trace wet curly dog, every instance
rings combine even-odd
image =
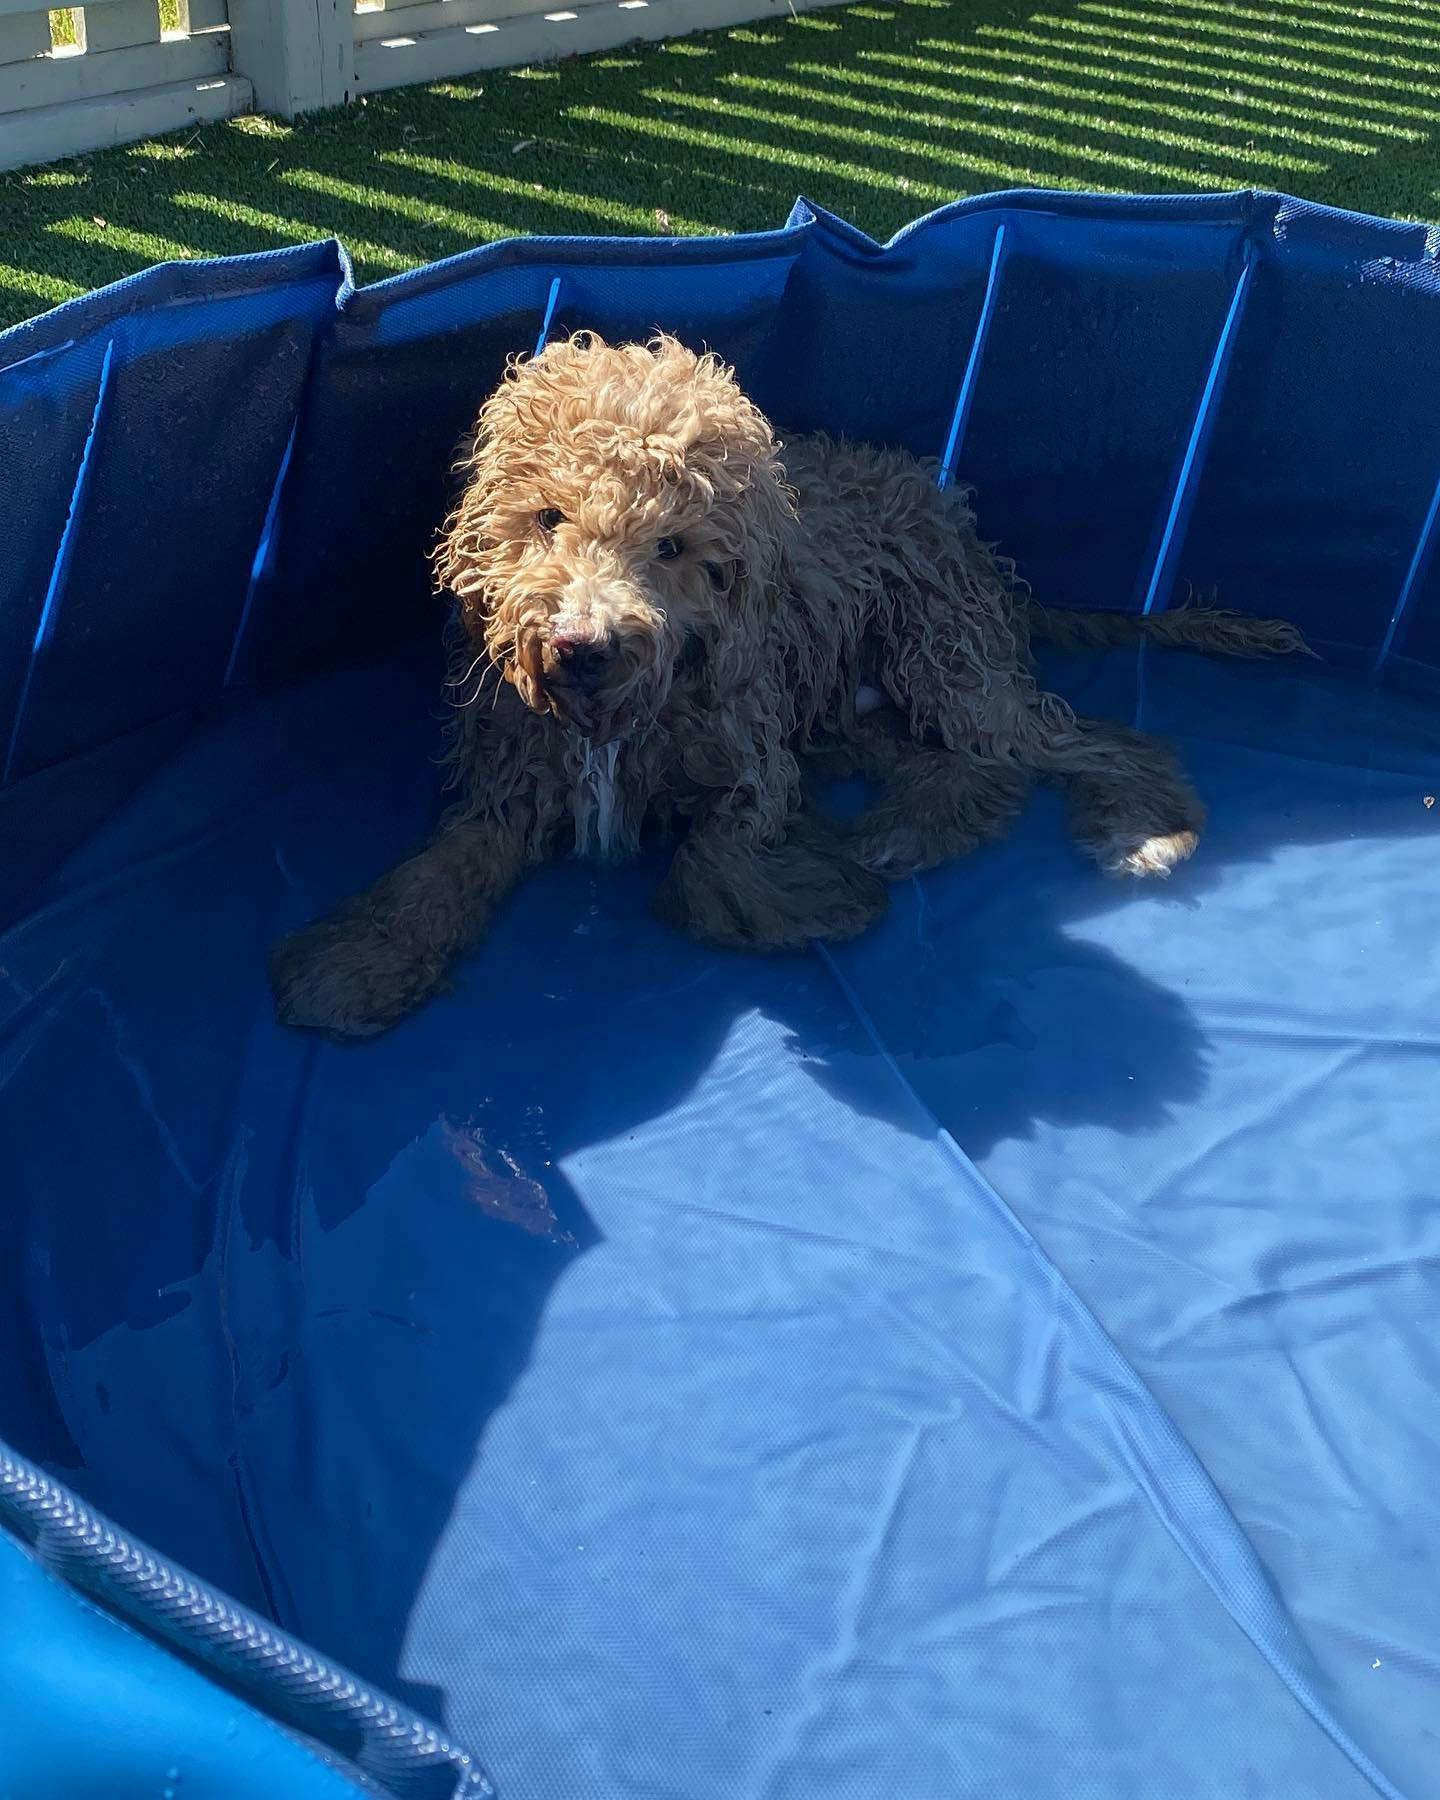
[[[1062,786],[1078,843],[1107,872],[1162,876],[1195,848],[1203,809],[1165,744],[1120,726],[1080,717],[1035,681],[1031,639],[1095,645],[1151,640],[1236,656],[1302,650],[1290,626],[1194,608],[1148,618],[1046,611],[1030,603],[979,538],[964,493],[936,488],[932,470],[905,454],[811,436],[782,447],[726,367],[667,338],[616,348],[583,334],[516,365],[481,412],[464,467],[467,484],[438,551],[439,580],[458,598],[450,775],[457,797],[429,845],[329,918],[282,942],[272,958],[272,981],[282,1020],[350,1037],[388,1028],[440,989],[455,959],[479,940],[496,905],[528,870],[566,852],[621,859],[657,830],[679,840],[655,901],[662,917],[710,944],[778,950],[861,932],[886,906],[886,883],[960,855],[1001,833],[1038,779]],[[831,821],[810,797],[815,767],[869,776],[875,804],[850,822]]]

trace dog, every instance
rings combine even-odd
[[[1048,610],[1033,603],[1011,567],[980,541],[967,492],[937,485],[933,468],[905,453],[815,435],[781,444],[727,366],[668,337],[616,347],[582,333],[511,364],[462,454],[463,491],[436,551],[437,582],[455,598],[448,777],[455,797],[429,844],[335,914],[281,942],[270,962],[279,1019],[348,1039],[384,1031],[436,993],[513,886],[544,861],[573,852],[607,861],[629,857],[653,834],[677,842],[655,902],[660,918],[717,947],[779,951],[859,934],[884,911],[889,883],[966,853],[1003,833],[1038,780],[1062,787],[1077,842],[1105,872],[1162,877],[1196,848],[1204,810],[1167,745],[1126,727],[1083,717],[1036,682],[1030,644],[1115,645],[1146,641],[1244,657],[1305,651],[1291,625],[1195,607],[1146,617]],[[831,819],[817,800],[819,777],[853,771],[868,777],[875,800],[857,819]]]

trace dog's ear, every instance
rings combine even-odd
[[[458,501],[444,523],[431,557],[436,592],[454,596],[464,614],[471,616],[484,609],[483,586],[480,571],[488,540],[482,522],[486,509],[483,495],[477,491],[477,481],[473,477],[467,481]]]
[[[503,377],[458,445],[451,470],[461,484],[458,498],[444,524],[432,558],[437,586],[456,595],[469,615],[484,609],[481,567],[496,545],[491,533],[491,512],[507,465],[534,463],[544,455],[544,428],[536,422],[536,397],[562,391],[577,380],[576,371],[607,347],[594,332],[578,331],[567,337],[555,337],[537,356],[511,355]]]
[[[774,632],[786,581],[787,550],[796,526],[795,504],[778,460],[771,455],[757,460],[733,514],[738,524],[728,558],[719,565],[711,629],[707,633],[706,684],[715,700],[727,698],[755,679],[767,657],[774,653]]]
[[[509,394],[519,367],[512,358],[504,380],[482,408],[472,427],[464,434],[456,448],[451,470],[459,486],[458,497],[444,522],[431,557],[437,591],[455,596],[469,617],[485,609],[480,571],[486,553],[493,547],[488,528],[490,508],[499,474],[498,448],[514,425],[514,407]]]

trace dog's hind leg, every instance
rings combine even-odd
[[[1071,829],[1081,847],[1108,873],[1132,876],[1166,876],[1195,850],[1205,817],[1203,804],[1185,776],[1175,752],[1161,740],[1120,725],[1078,718],[1073,730],[1054,743],[1043,770],[1066,794]]]
[[[658,917],[701,941],[724,947],[754,950],[798,949],[813,941],[837,941],[856,936],[884,912],[889,901],[884,882],[846,855],[839,839],[819,820],[803,812],[792,815],[782,840],[767,846],[740,829],[724,807],[694,827],[677,852],[653,903]]]
[[[930,748],[878,733],[868,734],[857,764],[881,788],[876,803],[848,825],[837,826],[845,852],[863,867],[888,880],[898,880],[966,854],[1000,836],[1023,806],[1033,783],[1032,774],[1016,762],[983,757],[972,752]]]
[[[270,962],[270,981],[280,1022],[349,1038],[375,1036],[417,1008],[441,988],[455,959],[480,938],[495,904],[510,889],[529,861],[522,833],[491,820],[465,820],[442,830],[425,849],[384,876],[333,914],[289,936],[275,947]]]
[[[971,748],[1024,763],[1043,751],[1048,738],[1074,722],[1071,711],[1059,697],[1040,690],[1031,664],[1026,616],[1017,602],[1009,567],[979,540],[963,493],[933,488],[918,467],[894,473],[873,497],[874,506],[895,523],[883,571],[868,601],[862,658],[868,675],[907,720],[911,738],[959,753]]]

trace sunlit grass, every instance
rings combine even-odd
[[[383,152],[378,160],[388,167],[412,172],[429,180],[460,187],[471,187],[522,201],[531,201],[536,184],[517,180],[494,171],[458,167],[439,158],[403,151]],[[646,208],[616,200],[600,199],[569,188],[542,186],[541,195],[545,203],[594,217],[598,228],[621,229],[644,233],[656,230],[656,207]],[[668,214],[668,234],[695,235],[705,232],[705,225],[678,213]]]
[[[1082,43],[1052,39],[1028,30],[981,27],[977,35],[987,42],[979,46],[948,39],[924,39],[919,48],[961,55],[979,53],[995,40],[1018,46],[1015,51],[994,51],[1026,66],[1044,66],[1032,52],[1043,50],[1066,55],[1063,67],[1113,68],[1160,69],[1207,80],[1228,78],[1236,84],[1234,88],[1209,89],[1231,99],[1292,97],[1297,114],[1379,130],[1381,125],[1353,116],[1361,108],[1382,110],[1386,118],[1403,117],[1440,124],[1440,114],[1431,109],[1416,109],[1407,103],[1408,85],[1399,77],[1381,99],[1295,82],[1292,71],[1260,72],[1252,60],[1238,67],[1223,60],[1213,68],[1199,67],[1195,58],[1167,57],[1153,53],[1160,44],[1128,33],[1126,46],[1110,40],[1099,46],[1088,38]],[[1338,109],[1335,113],[1317,114],[1309,103],[1315,99]],[[1128,48],[1129,41],[1152,47],[1139,51]],[[1148,85],[1148,76],[1136,75],[1135,80]]]
[[[1220,18],[1206,11],[1182,11],[1165,6],[1159,19],[1163,28],[1207,38],[1221,38],[1245,47],[1293,45],[1304,51],[1370,64],[1376,51],[1344,41],[1358,33],[1378,48],[1394,67],[1429,73],[1434,63],[1422,54],[1440,48],[1440,42],[1417,39],[1413,29],[1392,28],[1375,33],[1353,23],[1349,28],[1313,25],[1295,12],[1285,15],[1226,5]],[[1091,18],[1153,28],[1157,21],[1157,12],[1110,4],[1103,0],[1080,0],[1075,10]],[[1331,39],[1320,35],[1327,31],[1338,34]]]
[[[200,215],[228,233],[240,226],[254,233],[256,239],[243,247],[250,250],[276,247],[314,239],[317,228],[309,221],[248,206],[232,200],[220,204],[211,196],[182,190],[173,196],[174,204]],[[359,256],[379,270],[397,272],[413,266],[413,259],[389,245],[353,235],[346,240],[353,256]]]
[[[1278,48],[1257,48],[1254,39],[1245,38],[1225,43],[1210,43],[1169,29],[1169,21],[1140,14],[1141,22],[1153,26],[1149,32],[1091,19],[1061,18],[1047,14],[1034,14],[1030,22],[1083,39],[1097,52],[1104,53],[1112,45],[1154,45],[1211,62],[1324,76],[1364,87],[1388,89],[1400,84],[1402,90],[1437,97],[1440,88],[1425,84],[1417,85],[1408,78],[1412,72],[1434,75],[1440,73],[1434,60],[1420,62],[1398,56],[1378,58],[1365,53],[1355,53],[1355,63],[1333,67],[1324,59],[1333,53],[1324,49],[1318,61],[1304,41],[1268,35],[1260,42]],[[1375,70],[1377,61],[1394,68],[1395,74]],[[1298,43],[1299,55],[1285,50],[1286,43]],[[1163,28],[1159,36],[1153,28],[1158,24]]]
[[[78,9],[67,8],[51,10],[48,16],[52,51],[63,52],[78,48],[80,40],[81,20]]]
[[[286,187],[303,190],[369,212],[407,220],[426,228],[445,230],[468,244],[505,235],[505,226],[496,219],[447,207],[430,197],[416,198],[384,189],[371,183],[363,183],[309,169],[288,170],[282,178]]]
[[[1372,147],[1361,139],[1298,129],[1291,118],[1178,105],[1163,96],[1169,93],[1201,97],[1181,84],[1153,80],[1146,84],[1150,98],[1118,92],[1114,82],[1099,74],[1084,76],[1092,85],[1082,86],[1047,75],[976,66],[967,55],[963,67],[930,59],[898,56],[888,59],[898,66],[895,74],[887,76],[866,69],[797,61],[790,66],[796,74],[881,90],[902,97],[926,98],[952,105],[1014,109],[1016,89],[1043,97],[1078,101],[1091,109],[1115,108],[1146,120],[1174,120],[1224,132],[1223,142],[1258,134],[1331,152],[1364,154]],[[1152,128],[1127,117],[1122,125],[1127,135],[1139,132],[1151,138]],[[900,70],[956,78],[945,86],[914,79],[914,75]],[[1389,135],[1416,142],[1422,133],[1393,127]],[[981,94],[967,94],[964,83],[980,83]],[[1205,140],[1213,148],[1216,139]]]
[[[899,155],[932,164],[953,164],[1002,176],[1013,167],[962,146],[951,146],[933,137],[917,137],[815,118],[813,109],[820,95],[789,83],[767,83],[768,88],[793,101],[798,110],[782,119],[776,113],[723,98],[672,94],[666,97],[670,105],[712,112],[759,126],[782,123],[786,133]],[[1216,171],[1101,150],[1088,143],[1072,146],[1053,136],[1019,128],[959,120],[934,113],[907,112],[901,120],[896,110],[862,100],[831,95],[823,101],[867,117],[896,117],[899,123],[956,134],[969,130],[984,144],[1000,143],[1028,151],[1071,153],[1083,165],[1131,177],[1176,177],[1200,188],[1216,180]]]
[[[1195,79],[1189,63],[1108,52],[1103,63],[1057,52],[1041,56],[1034,46],[1045,42],[1032,34],[1014,32],[1006,35],[1024,46],[1013,50],[982,42],[950,46],[950,60],[942,62],[924,56],[876,51],[859,52],[858,62],[893,65],[897,71],[914,70],[1055,93],[1067,92],[1066,83],[1084,79],[1116,104],[1128,104],[1132,99],[1170,111],[1167,96],[1213,101],[1217,105],[1201,115],[1237,128],[1255,123],[1244,109],[1261,106],[1276,130],[1291,131],[1296,121],[1410,141],[1423,139],[1423,130],[1376,119],[1361,118],[1337,100],[1337,111],[1318,111],[1312,101],[1330,98],[1323,92],[1247,79],[1244,89],[1214,85]],[[1344,138],[1320,137],[1312,131],[1297,141],[1313,141],[1333,149],[1368,153],[1372,146]],[[1174,80],[1151,72],[1160,67],[1178,72]]]
[[[588,108],[584,120],[607,131],[669,142],[688,150],[703,150],[734,158],[749,158],[764,163],[772,151],[763,141],[744,138],[728,130],[703,130],[640,114],[614,112],[601,108]],[[862,187],[891,187],[897,178],[884,168],[788,149],[783,160],[787,167],[821,175],[832,175]],[[937,202],[949,197],[952,190],[932,182],[907,182],[907,190],[917,198]],[[1010,164],[990,163],[989,172],[1008,182],[1030,180],[1029,173]],[[726,107],[724,119],[744,115],[745,109]]]
[[[1013,117],[1014,101],[1004,95],[974,95],[911,80],[890,80],[864,72],[798,64],[791,67],[822,81],[830,79],[857,85],[868,91],[857,95],[821,92],[814,87],[737,73],[730,84],[747,92],[846,109],[860,115],[886,118],[910,126],[952,132],[968,129],[983,133],[987,140],[1020,143],[1028,147],[1053,148],[1057,140],[995,123],[998,116]],[[1068,109],[1046,104],[1027,108],[1028,116],[1054,127],[1072,127],[1083,133],[1134,141],[1134,127],[1111,120],[1103,111]],[[1228,163],[1232,147],[1193,133],[1178,133],[1166,127],[1150,126],[1143,132],[1147,142]],[[1270,150],[1263,158],[1274,171],[1292,174],[1314,172],[1324,167],[1323,161]],[[1124,157],[1111,164],[1149,174],[1165,172],[1157,164]],[[913,102],[931,100],[954,109],[953,113],[919,109]],[[1106,162],[1106,154],[1087,143],[1085,155],[1100,166]]]
[[[61,8],[49,12],[51,47],[62,52],[77,49],[82,41],[83,25],[80,8]],[[159,30],[162,35],[171,35],[184,31],[186,17],[184,0],[158,0],[158,16]]]
[[[1279,186],[1306,197],[1384,214],[1426,218],[1440,210],[1440,0],[1038,0],[862,0],[861,4],[589,57],[370,97],[368,104],[291,123],[251,118],[0,180],[0,324],[166,257],[227,254],[337,234],[350,246],[360,279],[373,279],[499,236],[536,232],[699,234],[777,225],[799,190],[881,239],[936,203],[985,189],[1032,185],[1117,191]],[[183,0],[164,0],[163,28],[182,28]]]
[[[1260,9],[1231,5],[1225,6],[1226,17],[1242,21],[1287,26],[1299,20],[1306,31],[1344,37],[1375,24],[1381,27],[1380,33],[1367,33],[1372,36],[1391,35],[1399,42],[1416,43],[1413,31],[1415,20],[1423,18],[1419,9],[1411,6],[1405,14],[1383,14],[1364,8],[1318,7],[1301,1],[1285,10],[1274,8]],[[1342,15],[1332,21],[1322,16],[1327,12]],[[1197,9],[1193,5],[1182,9],[1194,15]],[[1304,15],[1320,13],[1319,19]],[[1440,47],[1439,38],[1430,47]]]
[[[140,266],[167,261],[185,260],[197,254],[190,246],[175,239],[105,221],[104,227],[110,244],[116,249],[136,258]],[[88,236],[81,221],[66,217],[46,227],[49,234],[81,243],[88,242]]]
[[[1415,16],[1432,15],[1440,22],[1440,6],[1433,0],[1377,0],[1382,10],[1375,10],[1373,6],[1360,7],[1348,5],[1345,0],[1297,0],[1298,11],[1334,15],[1350,21],[1396,23]]]
[[[57,276],[45,270],[38,270],[0,261],[0,306],[11,306],[19,317],[78,296],[87,290],[82,283]]]

